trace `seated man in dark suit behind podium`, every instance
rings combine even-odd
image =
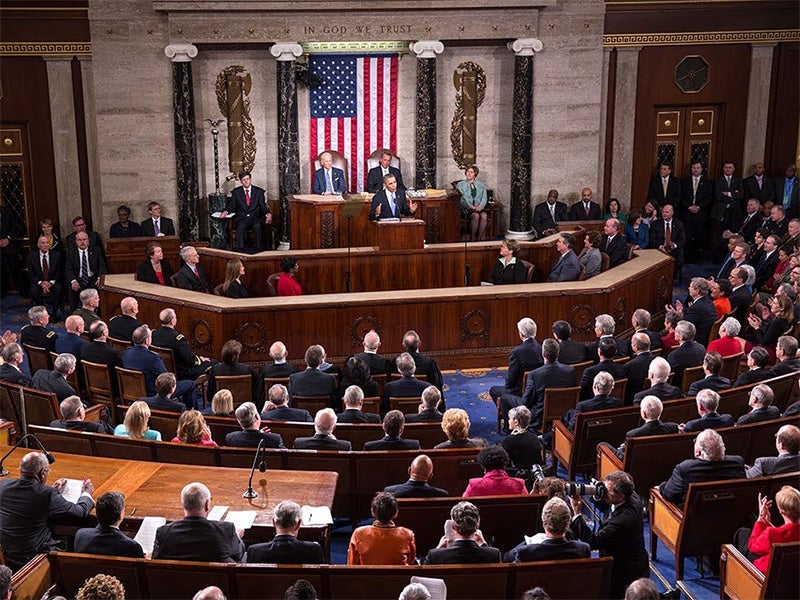
[[[212,294],[213,288],[205,272],[199,264],[199,255],[196,249],[191,246],[184,246],[180,251],[181,257],[185,263],[177,272],[176,281],[177,287],[188,290]]]
[[[333,158],[331,152],[323,152],[319,157],[321,168],[316,170],[313,177],[312,190],[313,194],[325,195],[344,194],[346,191],[345,175],[343,170],[332,166]]]
[[[302,541],[296,538],[301,525],[301,507],[295,502],[283,500],[274,508],[272,521],[277,533],[272,541],[251,545],[247,552],[247,563],[300,564],[322,564],[326,563],[321,546],[318,542]]]
[[[147,209],[150,217],[141,222],[141,227],[143,235],[147,237],[166,236],[172,236],[176,235],[174,224],[172,220],[166,217],[161,216],[161,207],[159,203],[153,201],[148,204]]]
[[[97,527],[79,529],[75,535],[74,550],[80,553],[107,555],[136,558],[144,558],[144,553],[140,544],[120,531],[119,527],[124,517],[125,505],[123,493],[113,491],[104,493],[97,499],[96,508],[96,514],[98,523]]]
[[[380,156],[379,165],[369,170],[367,181],[366,191],[372,193],[377,193],[382,189],[384,177],[390,174],[394,175],[397,181],[399,189],[405,189],[402,178],[401,172],[398,168],[391,166],[391,162],[393,155],[391,151],[387,149],[383,149]]]
[[[391,173],[383,178],[383,189],[373,197],[369,214],[369,220],[377,220],[393,218],[410,217],[417,211],[417,203],[406,199],[404,188],[398,188],[398,182],[396,177]]]

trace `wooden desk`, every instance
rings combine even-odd
[[[400,221],[391,221],[385,220],[373,221],[371,225],[371,231],[373,235],[373,245],[378,246],[381,252],[413,250],[423,249],[425,229],[425,222],[419,219],[404,219]]]
[[[146,248],[149,242],[160,242],[165,259],[169,260],[176,271],[180,266],[179,252],[180,242],[178,236],[161,236],[155,237],[111,238],[106,240],[106,255],[108,263],[108,273],[135,273],[137,266],[146,259]]]

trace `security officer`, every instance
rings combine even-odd
[[[29,309],[28,314],[30,324],[23,326],[21,330],[21,342],[23,345],[43,348],[49,352],[55,352],[55,346],[58,335],[53,331],[46,327],[50,321],[49,314],[45,306],[34,306]]]
[[[216,362],[204,357],[197,356],[193,353],[185,336],[175,330],[177,319],[176,312],[171,308],[165,308],[159,314],[160,328],[152,332],[152,341],[153,345],[173,350],[177,379],[195,379],[205,372]]]

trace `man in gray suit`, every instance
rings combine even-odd
[[[574,238],[572,234],[564,232],[559,235],[556,242],[556,248],[560,255],[558,260],[552,268],[548,277],[548,282],[561,282],[576,281],[580,273],[580,263],[573,250],[574,244]]]
[[[753,466],[747,468],[746,474],[748,478],[792,472],[800,470],[800,428],[793,425],[783,425],[776,435],[776,447],[779,456],[757,458]]]

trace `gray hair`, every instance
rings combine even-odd
[[[757,384],[751,391],[750,396],[755,402],[758,407],[763,408],[770,406],[774,399],[774,392],[767,384]]]
[[[648,351],[650,348],[650,337],[646,333],[640,332],[632,335],[632,347],[637,351]]]
[[[531,413],[529,409],[524,405],[520,405],[513,408],[509,411],[508,416],[509,420],[514,419],[516,420],[520,428],[525,429],[527,428],[530,422],[531,417]]]
[[[708,295],[710,289],[708,280],[702,277],[693,277],[690,282],[690,286],[692,286],[702,295]]]
[[[677,336],[678,334],[683,342],[690,342],[694,340],[696,333],[696,328],[694,324],[689,321],[683,320],[678,322],[675,329]]]
[[[435,386],[431,385],[422,391],[421,399],[426,409],[431,410],[435,410],[441,400],[441,394],[439,390]]]
[[[699,433],[695,440],[694,445],[695,451],[699,450],[701,459],[708,461],[718,461],[722,460],[725,454],[725,444],[720,434],[711,429],[706,429]]]
[[[640,308],[635,310],[633,314],[632,319],[635,323],[644,328],[649,327],[651,320],[651,315],[646,309]]]
[[[22,349],[20,345],[16,343],[12,342],[5,345],[2,350],[2,357],[4,362],[9,363],[16,360],[17,357],[22,355]]]
[[[31,323],[34,324],[37,322],[47,314],[47,310],[45,306],[34,306],[29,309],[28,313],[28,317]]]
[[[416,371],[416,365],[414,359],[408,352],[404,352],[397,357],[395,361],[399,372],[404,376],[413,376]]]
[[[301,520],[301,506],[295,502],[289,500],[285,500],[278,503],[273,510],[273,516],[276,525],[284,529],[293,529]]]
[[[543,508],[541,517],[544,528],[546,532],[552,533],[560,535],[565,533],[569,527],[571,519],[571,515],[569,507],[563,499],[557,496],[555,496],[546,502]]]
[[[254,402],[245,402],[238,407],[235,411],[236,418],[242,428],[247,429],[253,426],[259,420],[259,414]]]
[[[706,388],[697,393],[696,399],[696,403],[701,406],[707,411],[715,413],[719,405],[720,397],[718,393],[710,388]]]
[[[641,400],[640,410],[646,419],[651,420],[659,419],[663,411],[663,403],[656,395],[647,395]]]
[[[60,412],[63,420],[68,421],[75,420],[80,414],[81,409],[83,408],[83,404],[79,396],[75,395],[71,395],[64,399],[59,406]]]
[[[276,341],[271,345],[269,353],[271,358],[274,360],[285,360],[287,355],[287,351],[286,347],[284,343],[280,341]]]
[[[756,278],[755,268],[750,265],[744,264],[738,267],[747,274],[747,279],[743,282],[747,285],[754,285]]]
[[[81,304],[85,304],[94,297],[99,295],[97,290],[93,288],[87,288],[80,292],[79,297]]]
[[[738,320],[732,317],[727,317],[720,326],[719,331],[729,337],[735,337],[740,333],[741,329],[741,325]]]
[[[195,247],[188,245],[187,246],[183,246],[180,250],[180,257],[185,261],[190,251],[196,251]]]
[[[612,375],[605,371],[601,371],[594,376],[593,387],[600,395],[606,395],[610,393],[614,386],[614,379]]]
[[[603,335],[613,335],[615,332],[615,323],[614,319],[611,315],[605,314],[601,314],[596,317],[595,322],[595,328],[600,329]]]
[[[279,384],[273,384],[269,389],[268,396],[270,401],[277,406],[281,406],[287,403],[288,399],[288,391],[285,385]]]
[[[523,317],[517,324],[517,328],[520,335],[525,339],[531,339],[536,337],[537,331],[537,326],[534,320],[528,317]]]
[[[330,408],[325,408],[318,411],[315,416],[314,423],[316,433],[319,434],[329,435],[334,431],[337,421],[337,414]]]
[[[398,597],[398,600],[431,600],[432,597],[430,592],[422,583],[414,582],[409,584],[403,589]]]
[[[205,484],[198,482],[193,482],[188,484],[182,489],[181,498],[183,508],[188,511],[195,511],[204,508],[206,502],[211,499],[211,493],[209,489]]]
[[[364,392],[359,386],[355,385],[350,385],[345,391],[343,398],[345,405],[349,407],[355,407],[361,405],[363,401],[364,397]]]
[[[76,368],[76,359],[74,355],[69,353],[62,353],[57,356],[54,361],[54,370],[63,375],[67,375]]]
[[[653,359],[650,364],[648,370],[648,374],[649,378],[653,384],[666,382],[669,376],[671,369],[671,367],[667,360],[659,356]]]

